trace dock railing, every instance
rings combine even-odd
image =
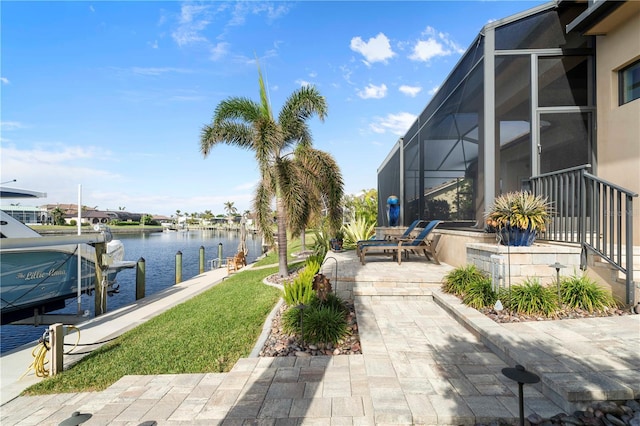
[[[532,191],[537,195],[545,196],[552,206],[552,218],[545,232],[539,238],[553,241],[579,243],[582,247],[581,266],[586,269],[586,251],[591,251],[610,264],[624,275],[626,287],[626,303],[633,306],[637,303],[634,286],[633,267],[633,199],[637,194],[589,173],[590,164],[531,177]]]

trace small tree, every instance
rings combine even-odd
[[[55,225],[65,225],[64,214],[64,212],[58,207],[57,207],[51,211],[51,216],[53,217],[53,221]]]

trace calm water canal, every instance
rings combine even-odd
[[[202,245],[205,249],[205,271],[210,269],[209,260],[217,258],[219,242],[223,244],[223,258],[234,255],[238,249],[240,233],[231,231],[183,231],[181,232],[163,232],[147,234],[121,235],[115,234],[114,238],[122,241],[125,248],[125,260],[137,260],[144,257],[146,266],[146,296],[150,295],[173,285],[175,280],[175,258],[178,251],[182,252],[183,265],[182,270],[183,281],[199,274],[199,250]],[[0,354],[35,340],[41,337],[47,326],[3,325],[0,329]],[[134,268],[119,273],[117,279],[120,291],[107,299],[107,310],[110,311],[135,302],[135,286],[136,272]],[[248,262],[253,262],[261,253],[261,236],[248,233],[246,240],[248,252]],[[81,300],[82,310],[88,310],[93,318],[94,304],[93,296],[83,295]],[[76,298],[67,301],[66,308],[56,312],[74,314],[78,311]]]

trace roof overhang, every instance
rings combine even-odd
[[[567,32],[578,32],[583,35],[603,35],[616,28],[621,20],[625,19],[630,15],[629,10],[636,9],[640,6],[640,2],[634,1],[602,0],[590,2],[587,9],[583,12],[570,23],[566,27]]]

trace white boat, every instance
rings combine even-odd
[[[107,243],[107,254],[102,259],[107,278],[107,291],[117,291],[115,280],[117,273],[122,269],[135,267],[136,262],[124,261],[124,246],[120,241],[111,239],[111,235],[107,228],[100,229],[99,233],[80,235],[42,236],[5,212],[0,210],[0,303],[1,323],[4,324],[33,316],[35,308],[41,314],[63,308],[67,299],[76,297],[80,285],[80,293],[89,293],[94,290],[95,278],[96,250],[89,244],[100,243]],[[78,284],[78,262],[81,258],[81,280]],[[23,191],[24,196],[32,196],[33,192]],[[11,198],[16,198],[17,190],[13,190]],[[1,193],[8,193],[2,189]]]

